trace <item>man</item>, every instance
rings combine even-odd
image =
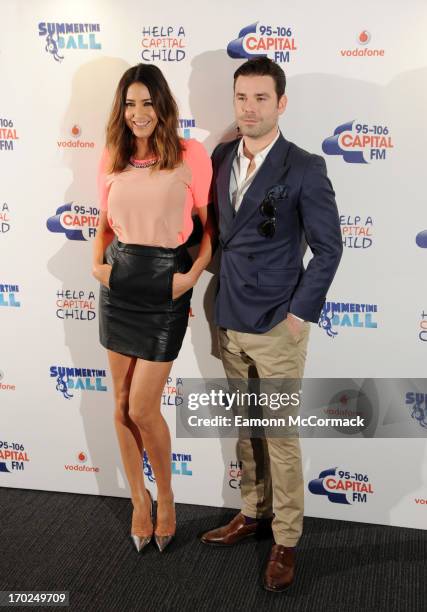
[[[249,368],[255,368],[259,378],[299,379],[303,376],[310,322],[317,323],[328,290],[341,258],[342,246],[338,214],[333,191],[323,158],[307,152],[284,139],[278,128],[279,117],[284,113],[288,101],[285,95],[286,77],[281,67],[267,58],[255,58],[241,65],[234,74],[234,111],[242,139],[218,145],[212,156],[214,171],[212,197],[218,219],[220,244],[222,248],[219,288],[216,301],[216,323],[219,327],[219,342],[222,360],[228,379],[249,379]],[[282,591],[294,580],[295,548],[302,532],[304,491],[299,437],[278,437],[239,439],[238,449],[242,467],[241,492],[243,509],[229,524],[204,534],[201,542],[228,547],[256,534],[270,522],[275,542],[263,577],[266,590]],[[307,242],[313,256],[305,270],[302,264]]]

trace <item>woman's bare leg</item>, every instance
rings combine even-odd
[[[156,535],[172,535],[175,531],[175,514],[171,484],[171,442],[169,428],[161,412],[161,399],[173,362],[155,362],[138,359],[133,373],[129,398],[129,417],[139,426],[144,442],[144,446],[146,450],[155,475],[158,490],[157,501],[157,516]]]
[[[115,406],[114,421],[120,449],[122,461],[130,489],[134,511],[132,531],[139,536],[149,536],[152,532],[152,524],[150,518],[150,506],[147,498],[144,480],[142,463],[143,451],[143,443],[140,430],[129,416],[129,394],[136,361],[136,358],[127,356],[108,350],[108,355],[114,388]]]

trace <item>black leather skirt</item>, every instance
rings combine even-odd
[[[175,272],[188,272],[192,265],[192,260],[185,246],[170,248],[125,244],[114,239],[105,251],[104,262],[112,265],[109,289],[101,284],[99,306],[99,320],[100,342],[106,348],[119,353],[151,361],[172,361],[177,357],[187,328],[192,288],[174,301],[172,297],[172,281]]]

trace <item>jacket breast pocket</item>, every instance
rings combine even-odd
[[[297,282],[299,274],[299,268],[282,268],[280,269],[263,269],[258,271],[257,280],[258,287],[282,287],[295,286]]]

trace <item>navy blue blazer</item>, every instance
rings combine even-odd
[[[215,307],[215,321],[218,326],[242,332],[261,333],[268,331],[285,318],[289,311],[307,321],[317,322],[328,290],[332,282],[342,254],[342,243],[339,219],[333,188],[327,174],[323,157],[309,153],[286,140],[280,135],[249,186],[236,215],[232,207],[229,194],[230,178],[233,161],[237,152],[239,140],[218,145],[212,154],[213,170],[212,198],[218,220],[220,245],[222,249],[219,284]],[[276,211],[276,231],[272,238],[262,236],[257,227],[267,218],[260,212],[260,205],[268,193],[272,194]],[[303,265],[303,257],[308,243],[313,255],[306,270]]]

